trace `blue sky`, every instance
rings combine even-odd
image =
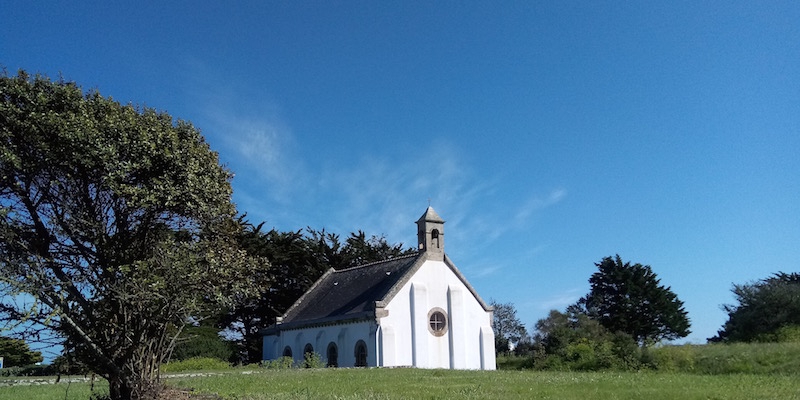
[[[5,1],[0,12],[0,63],[12,73],[20,68],[74,81],[125,103],[143,104],[193,122],[236,176],[233,181],[235,203],[250,219],[284,231],[311,226],[343,234],[360,229],[370,234],[384,234],[390,242],[416,243],[414,222],[430,203],[444,219],[448,254],[485,299],[514,303],[528,328],[553,308],[562,309],[589,291],[588,279],[601,258],[619,253],[624,260],[648,264],[685,304],[692,322],[691,342],[702,343],[727,320],[719,305],[732,302],[731,284],[760,279],[778,271],[797,272],[800,250],[800,2],[623,2],[619,1],[431,2],[391,1],[237,2],[47,2]]]

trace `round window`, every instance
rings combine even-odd
[[[428,326],[429,330],[433,335],[438,337],[443,335],[447,332],[448,326],[448,321],[446,312],[442,309],[437,307],[432,309],[428,314]]]

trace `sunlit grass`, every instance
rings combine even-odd
[[[93,388],[91,383],[82,380],[78,382],[71,382],[68,377],[62,377],[61,381],[56,384],[29,384],[9,386],[2,386],[8,384],[9,380],[0,381],[0,400],[51,400],[55,399],[74,400],[85,400],[90,399],[93,394],[100,395],[104,395],[108,393],[108,387],[106,382],[102,379],[96,381]],[[36,382],[44,380],[43,378],[30,378],[25,380]]]
[[[184,371],[165,378],[166,383],[172,387],[192,389],[194,393],[220,395],[225,399],[250,400],[277,399],[587,399],[800,399],[800,344],[743,344],[742,345],[672,346],[654,350],[655,360],[665,366],[657,371],[631,372],[567,372],[520,370],[479,371],[426,370],[409,368],[389,369],[270,369],[250,367],[227,368],[223,365],[200,360],[173,364],[174,371]],[[107,393],[107,385],[101,380],[95,384],[94,392],[89,382],[77,382],[40,385],[18,384],[7,386],[16,380],[44,380],[48,378],[0,378],[0,400],[25,399],[39,400],[62,399],[88,399],[93,394]],[[500,359],[504,366],[519,367],[517,359]],[[193,365],[201,370],[185,371]]]
[[[284,370],[260,371],[249,374],[227,374],[220,376],[169,379],[170,385],[192,389],[202,393],[217,393],[228,399],[454,399],[549,398],[556,399],[709,399],[800,398],[800,387],[795,376],[773,375],[696,375],[665,373],[600,373],[509,371],[467,371],[400,369],[321,369],[317,370]]]
[[[796,375],[759,374],[704,375],[679,373],[595,372],[478,371],[425,370],[413,369],[340,369],[240,370],[233,369],[222,373],[217,372],[209,376],[183,376],[165,379],[170,386],[191,389],[194,393],[219,394],[225,399],[251,400],[272,399],[555,399],[784,399],[800,398],[800,385]],[[88,382],[68,384],[62,383],[53,385],[0,387],[0,399],[31,399],[35,400],[64,399],[88,399],[92,393]],[[107,391],[102,384],[97,384],[94,393]]]

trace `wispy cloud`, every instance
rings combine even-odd
[[[500,265],[494,264],[492,265],[488,265],[476,268],[473,268],[469,277],[478,279],[493,275],[501,269]]]
[[[467,209],[470,196],[470,189],[465,185],[468,175],[454,154],[442,155],[434,161],[427,160],[422,156],[397,160],[367,156],[358,158],[354,163],[344,168],[325,171],[319,178],[319,192],[327,198],[335,209],[335,215],[329,215],[338,224],[355,224],[345,229],[351,229],[357,226],[363,229],[385,234],[390,238],[404,238],[405,242],[415,241],[410,224],[417,219],[427,205],[429,199],[434,207],[448,210],[448,215],[458,215],[456,210],[460,208]],[[455,222],[446,217],[450,226]]]
[[[222,110],[216,109],[212,116],[216,125],[223,134],[221,139],[223,145],[229,152],[227,157],[230,163],[235,164],[237,171],[244,171],[253,172],[253,179],[283,185],[292,180],[294,171],[290,166],[295,165],[287,158],[292,140],[291,132],[279,121],[264,119],[257,119],[247,115],[238,115],[228,110]]]
[[[525,230],[530,228],[532,224],[531,220],[537,216],[540,212],[561,202],[567,195],[567,190],[560,188],[552,190],[544,196],[540,194],[530,195],[527,200],[519,204],[513,204],[506,203],[504,206],[494,210],[488,210],[491,214],[481,219],[476,220],[477,224],[482,226],[486,233],[484,237],[490,241],[494,241],[511,232],[516,232]],[[475,227],[475,229],[481,229],[481,227]]]
[[[280,107],[271,101],[268,93],[253,93],[253,88],[236,84],[226,72],[220,71],[198,59],[188,59],[185,64],[187,80],[185,84],[187,100],[200,116],[194,120],[202,122],[203,131],[213,148],[219,152],[221,160],[235,173],[234,183],[235,197],[241,208],[258,215],[258,209],[263,209],[265,200],[284,204],[290,201],[305,182],[305,163],[297,153],[294,135],[281,116]],[[251,99],[242,103],[243,98]]]
[[[523,202],[501,195],[500,188],[491,176],[471,169],[470,164],[462,158],[458,144],[438,142],[427,145],[437,149],[434,156],[417,150],[413,144],[400,143],[386,153],[359,154],[342,158],[335,165],[322,154],[301,150],[289,124],[283,121],[280,107],[270,102],[267,94],[260,94],[244,108],[236,106],[242,97],[252,97],[249,89],[238,88],[202,63],[197,62],[190,67],[195,71],[190,90],[192,99],[203,112],[213,146],[236,175],[234,182],[235,199],[241,211],[247,211],[253,220],[269,220],[277,229],[322,228],[344,235],[359,228],[370,234],[383,234],[391,241],[414,245],[416,241],[413,223],[430,202],[448,222],[448,243],[478,243],[471,248],[476,253],[509,232],[526,230],[540,211],[558,203],[566,196],[566,189],[554,189],[545,194],[533,193]],[[476,272],[482,276],[496,273],[496,267]],[[397,151],[398,147],[407,146],[407,151]]]
[[[547,311],[554,309],[562,311],[568,306],[578,301],[581,296],[581,289],[574,288],[564,292],[560,293],[547,299],[537,302],[536,305],[539,309]]]
[[[567,194],[566,190],[562,188],[558,188],[550,191],[547,195],[543,197],[539,195],[531,196],[528,201],[521,206],[517,211],[515,218],[517,220],[526,220],[532,216],[536,212],[554,205],[557,204],[565,198]]]

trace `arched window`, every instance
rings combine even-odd
[[[356,344],[355,349],[355,367],[367,367],[367,348],[366,344],[363,340],[359,340]]]
[[[292,357],[292,351],[290,346],[286,346],[283,351],[283,357]]]
[[[439,233],[438,229],[433,229],[431,233],[432,244],[435,248],[439,248],[440,246],[440,242],[439,237],[440,233]]]
[[[327,367],[338,367],[338,350],[336,345],[334,342],[330,342],[327,349]]]
[[[304,348],[304,352],[303,350],[304,356],[307,354],[315,352],[314,351],[313,346],[309,343],[307,343]]]

